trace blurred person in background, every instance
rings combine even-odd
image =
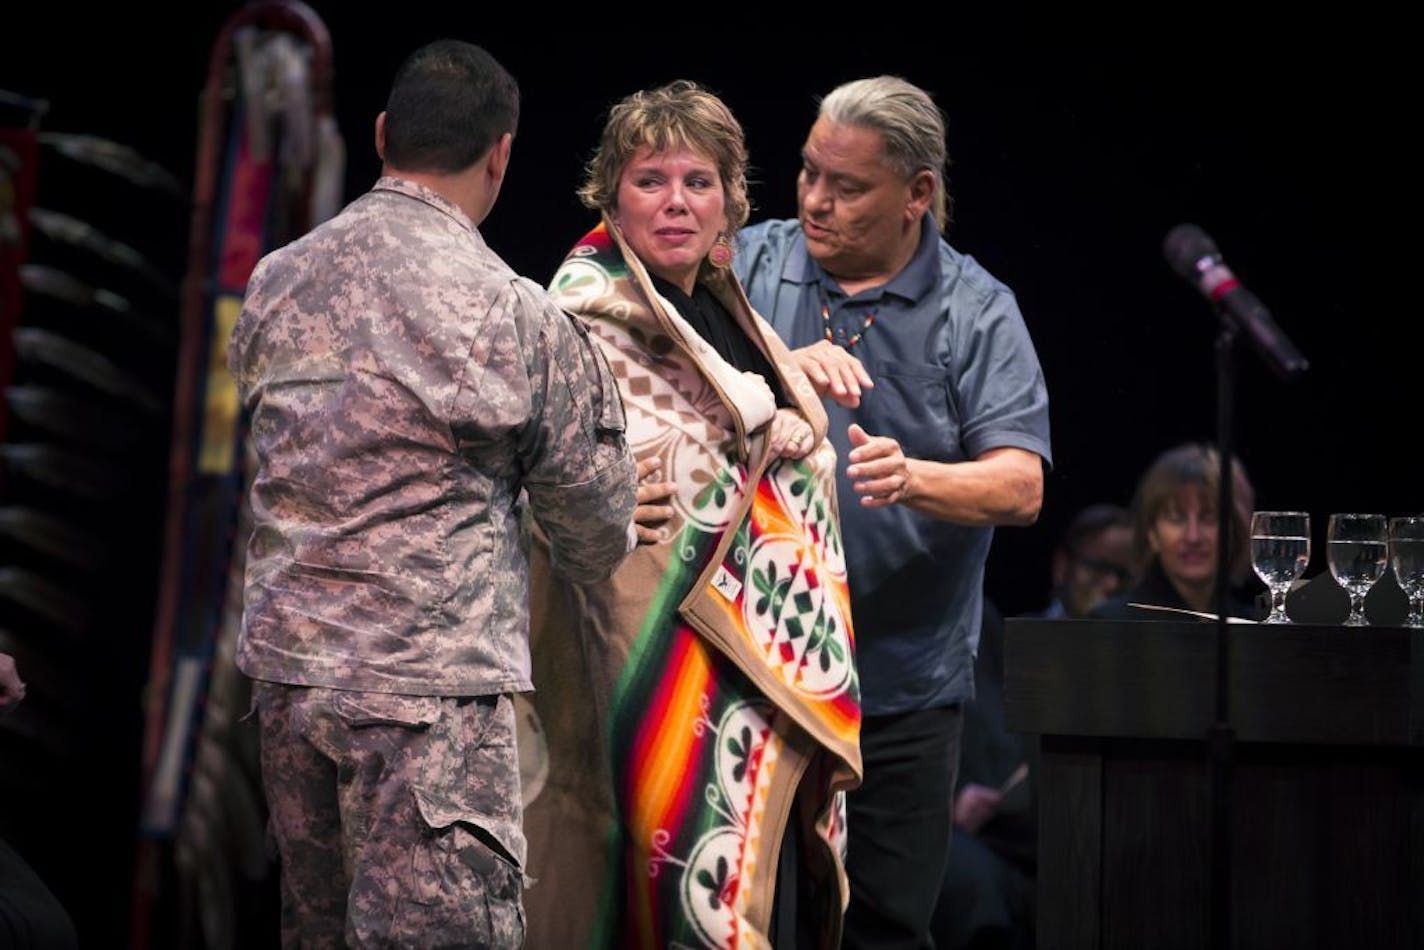
[[[1142,475],[1133,497],[1135,584],[1128,590],[1104,602],[1089,612],[1093,618],[1181,620],[1172,610],[1215,614],[1214,592],[1221,521],[1217,510],[1220,458],[1215,448],[1204,443],[1186,443],[1162,452]],[[1251,620],[1265,616],[1246,586],[1250,577],[1249,530],[1255,495],[1253,487],[1239,458],[1233,458],[1231,469],[1233,477],[1230,546],[1227,555],[1230,589],[1227,614]],[[1136,604],[1173,610],[1143,609]]]

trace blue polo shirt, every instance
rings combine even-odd
[[[958,525],[928,517],[902,505],[865,509],[844,474],[850,447],[846,428],[854,421],[871,434],[895,437],[908,457],[943,462],[964,462],[994,448],[1015,447],[1034,452],[1051,464],[1047,392],[1039,362],[1013,293],[969,256],[958,253],[941,238],[931,216],[925,217],[917,251],[908,265],[887,284],[848,297],[811,257],[796,220],[769,221],[741,230],[734,265],[752,303],[793,349],[823,340],[827,327],[842,346],[860,333],[850,350],[865,366],[875,384],[853,411],[826,400],[832,442],[839,454],[838,489],[864,713],[882,715],[963,702],[973,697],[973,660],[978,644],[983,602],[983,573],[994,529]]]

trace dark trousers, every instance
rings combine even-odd
[[[848,839],[847,869],[851,890],[842,946],[848,950],[864,948],[931,948],[930,927],[946,863],[951,835],[952,804],[963,720],[959,705],[867,718],[862,722],[861,749],[864,767],[864,784],[849,793],[847,821]]]

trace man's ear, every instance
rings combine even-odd
[[[376,118],[374,131],[376,152],[381,161],[385,162],[385,124],[386,114],[383,110]]]
[[[494,143],[489,153],[489,174],[497,182],[502,181],[507,172],[512,148],[512,133],[506,132]]]
[[[920,169],[911,179],[909,183],[909,199],[906,206],[906,216],[909,221],[916,222],[920,220],[929,208],[934,196],[936,180],[935,176],[929,169]]]

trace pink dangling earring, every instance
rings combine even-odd
[[[719,235],[716,241],[708,253],[709,262],[714,268],[725,269],[731,264],[734,252],[730,242],[725,235]]]

